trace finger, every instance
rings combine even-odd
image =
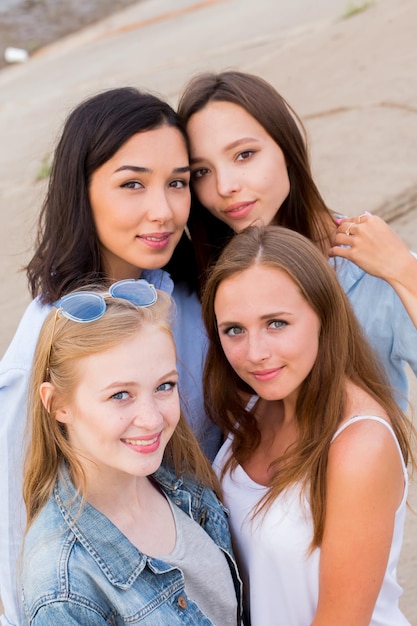
[[[354,222],[351,221],[351,222],[346,223],[345,226],[344,234],[348,236],[349,236],[352,234],[351,230],[354,225]]]

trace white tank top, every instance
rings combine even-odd
[[[265,514],[251,520],[251,514],[255,506],[266,492],[267,488],[254,482],[246,473],[240,465],[231,473],[227,471],[222,483],[225,504],[230,512],[230,525],[248,599],[252,626],[307,626],[312,622],[317,606],[320,550],[316,549],[308,556],[308,550],[313,534],[313,527],[309,503],[307,497],[300,501],[299,489],[295,486],[279,496]],[[387,569],[369,626],[411,626],[398,607],[398,599],[403,592],[396,579],[396,570],[402,544],[408,491],[408,475],[399,445],[392,428],[386,421],[378,417],[364,415],[349,419],[335,434],[333,439],[352,423],[367,419],[380,422],[388,428],[396,443],[402,463],[405,484],[403,498],[396,512],[393,537]],[[216,457],[213,466],[218,476],[230,455],[231,437],[223,445]]]

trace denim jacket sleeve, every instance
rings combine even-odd
[[[91,607],[81,605],[76,599],[72,600],[57,601],[42,606],[31,621],[29,626],[78,626],[82,625],[95,626],[108,626],[109,622],[101,615]],[[23,626],[28,626],[29,622],[24,618],[22,622]]]

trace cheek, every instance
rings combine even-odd
[[[193,189],[198,199],[211,213],[215,213],[213,206],[214,198],[216,190],[216,185],[214,179],[214,175],[212,174],[206,177],[197,184],[194,185]]]
[[[244,352],[243,342],[239,342],[237,346],[237,342],[233,343],[228,338],[224,338],[220,340],[226,359],[234,370],[238,370],[244,359],[245,350]]]
[[[163,412],[166,423],[168,424],[170,428],[175,429],[178,424],[180,417],[180,407],[179,398],[177,398],[172,400],[168,406],[166,406]]]
[[[178,204],[178,211],[177,215],[179,220],[185,225],[189,217],[191,205],[191,192],[185,195]]]

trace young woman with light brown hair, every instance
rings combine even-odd
[[[233,556],[226,514],[217,496],[218,482],[180,410],[176,348],[169,323],[172,319],[171,298],[143,280],[120,280],[107,289],[73,291],[60,299],[45,320],[36,349],[29,393],[29,443],[23,488],[28,520],[24,547],[22,576],[24,613],[23,624],[34,626],[64,626],[74,624],[94,626],[140,624],[150,626],[190,624],[195,626],[240,625],[240,583]]]
[[[402,542],[408,486],[407,464],[414,465],[413,447],[415,437],[411,423],[397,405],[379,362],[366,340],[335,274],[317,247],[300,234],[276,225],[264,228],[251,226],[232,238],[220,256],[208,278],[203,294],[203,315],[210,340],[204,379],[206,406],[214,422],[222,429],[227,439],[213,463],[221,479],[237,555],[246,587],[246,607],[253,626],[389,626],[409,624],[397,605],[401,591],[395,575]]]

